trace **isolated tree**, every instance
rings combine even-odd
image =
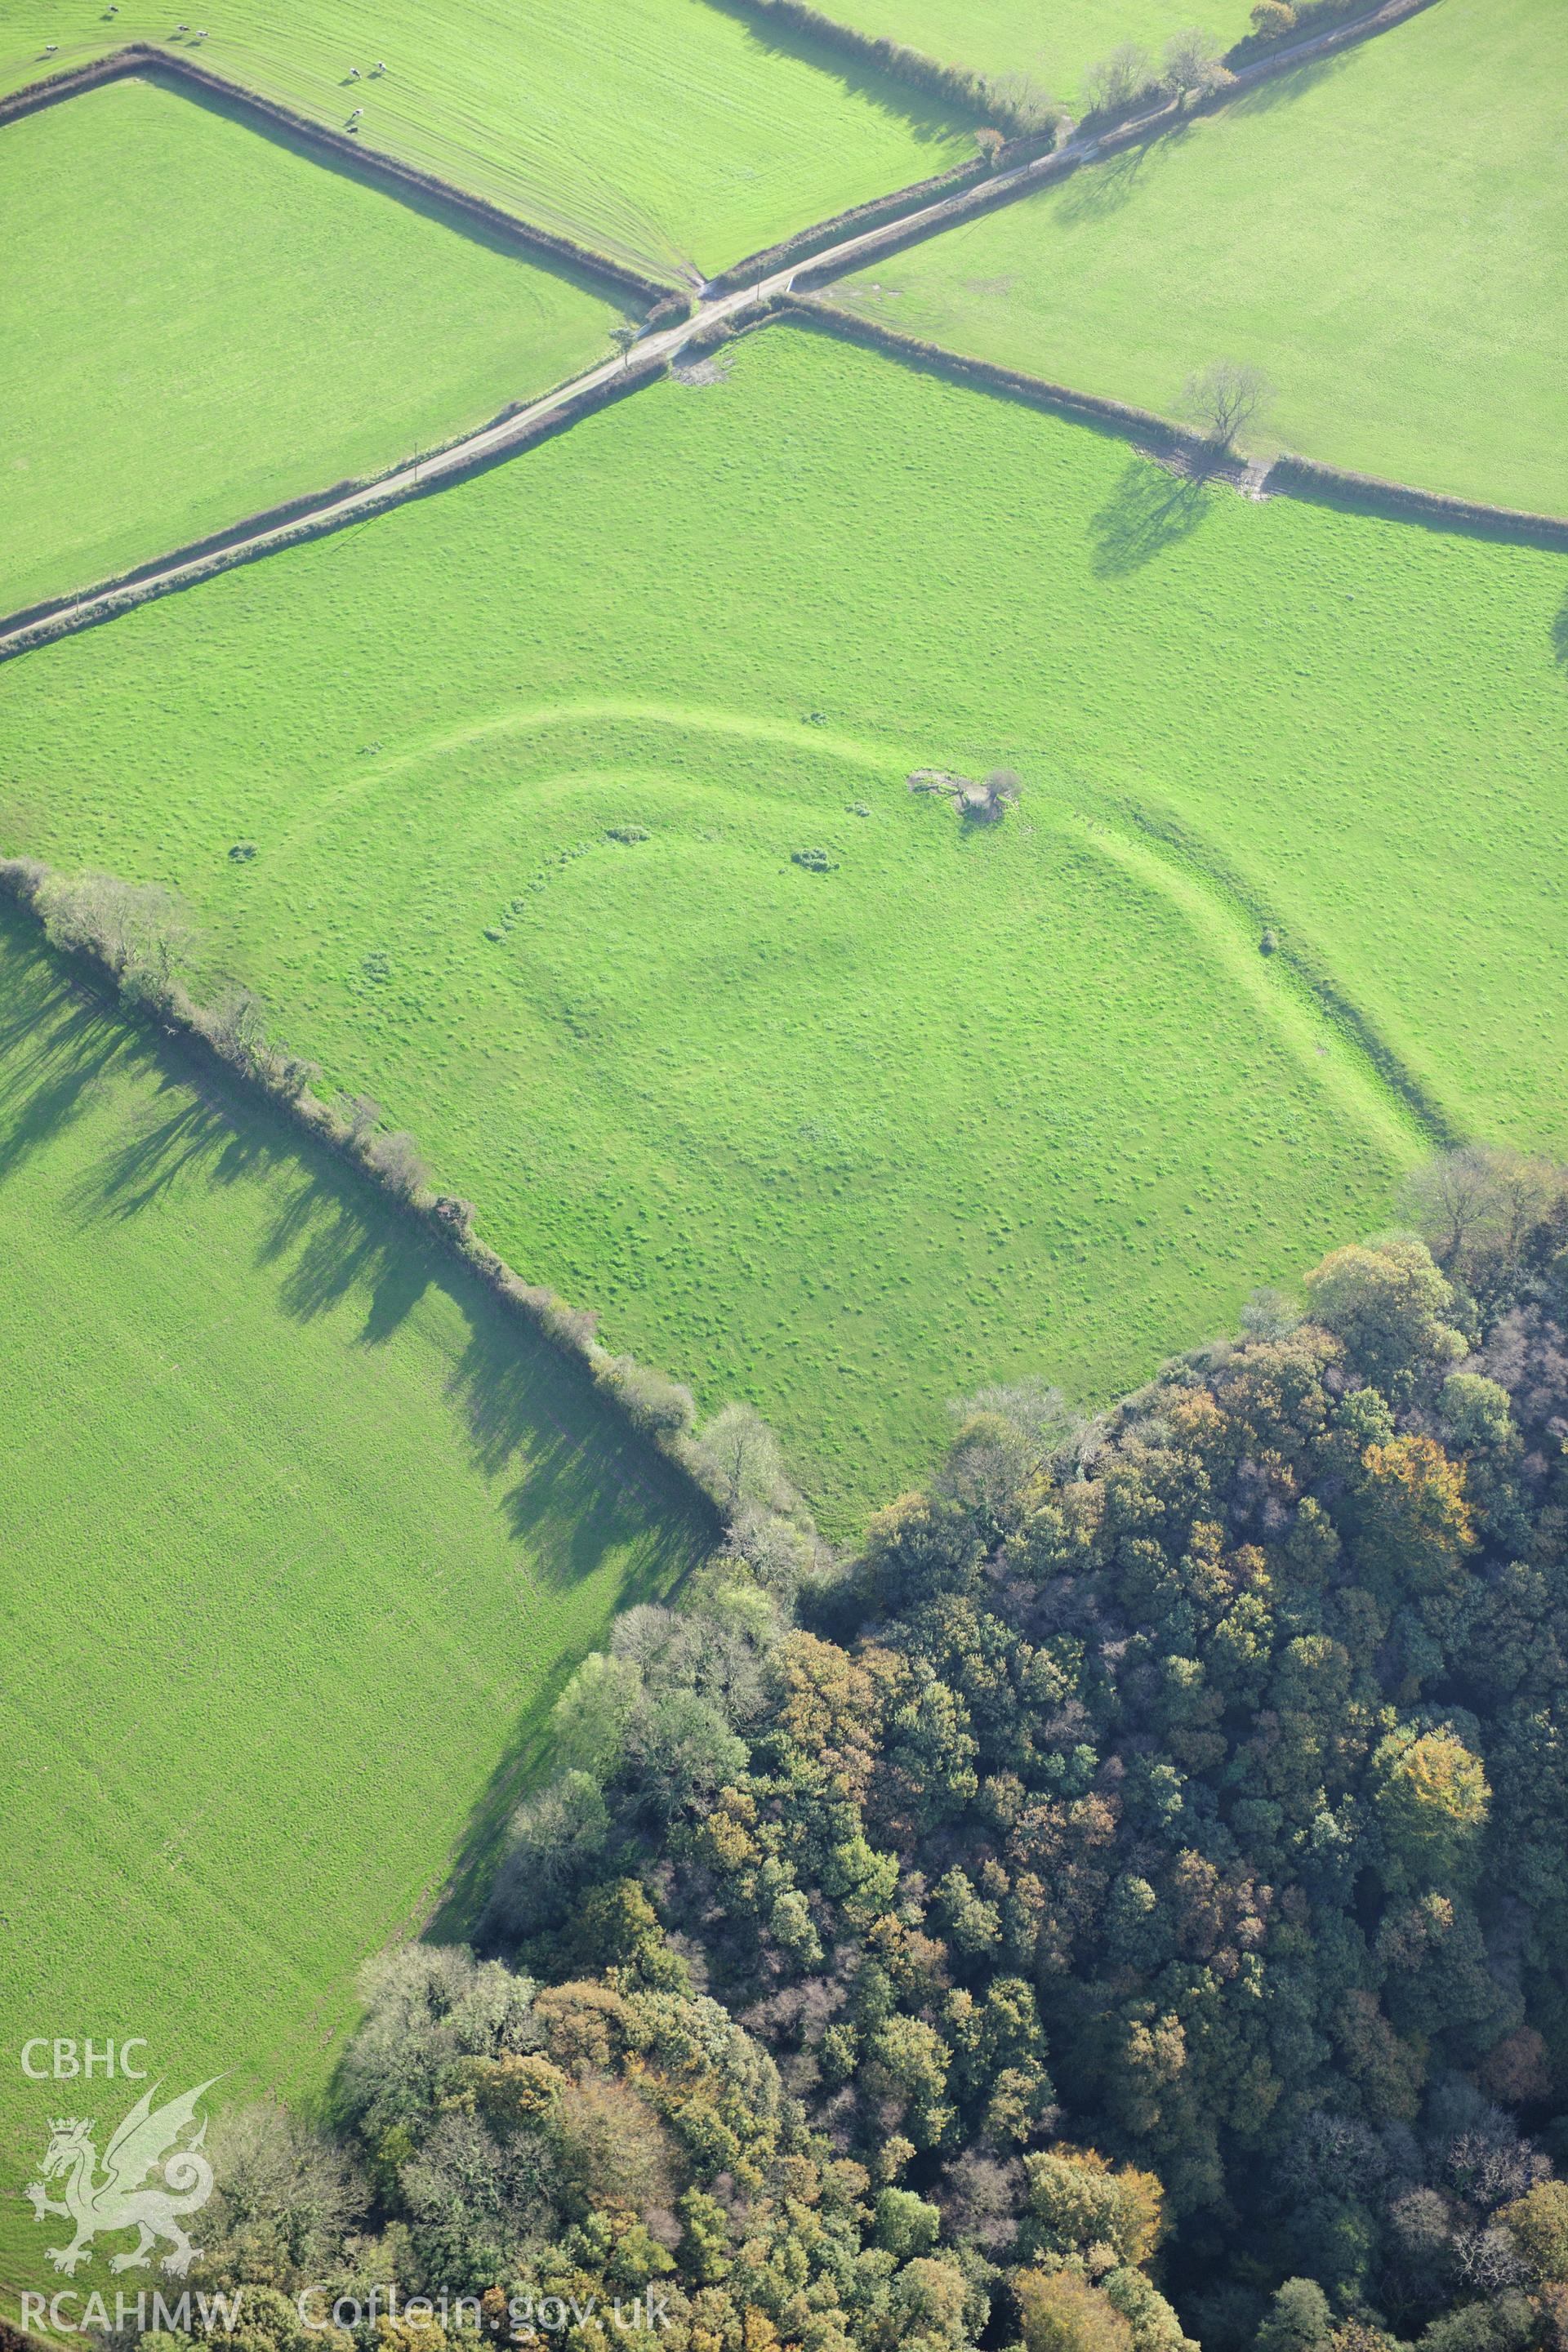
[[[1190,96],[1203,95],[1226,84],[1231,78],[1220,59],[1217,43],[1200,28],[1194,27],[1176,34],[1167,43],[1163,52],[1161,88],[1179,104]]]
[[[635,323],[622,320],[610,329],[610,340],[616,352],[621,355],[623,370],[629,365],[630,353],[638,338],[639,330]]]
[[[1183,394],[1182,412],[1196,424],[1218,450],[1229,450],[1238,434],[1253,422],[1272,397],[1273,386],[1258,368],[1233,361],[1221,361],[1191,376]]]
[[[1110,118],[1127,112],[1136,100],[1156,86],[1154,69],[1149,52],[1137,44],[1123,44],[1087,71],[1083,84],[1088,111]]]

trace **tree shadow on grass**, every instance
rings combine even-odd
[[[134,1043],[107,1006],[40,950],[14,909],[0,911],[0,946],[5,952],[7,1000],[0,1019],[0,1181],[82,1113],[116,1065],[134,1066]]]
[[[447,1390],[465,1417],[479,1465],[493,1475],[510,1475],[505,1504],[510,1532],[527,1549],[537,1581],[544,1593],[563,1593],[590,1577],[618,1553],[631,1566],[605,1616],[646,1601],[668,1601],[719,1543],[718,1517],[663,1457],[627,1427],[597,1392],[584,1365],[516,1324],[489,1302],[470,1321],[467,1343]],[[424,1932],[435,1943],[472,1938],[518,1802],[548,1778],[553,1766],[549,1713],[576,1664],[575,1648],[551,1668],[518,1719],[490,1780],[471,1812],[440,1903]]]
[[[1267,78],[1238,97],[1227,99],[1220,110],[1227,117],[1237,117],[1271,111],[1292,103],[1345,71],[1358,54],[1354,46],[1347,49],[1331,53]]]
[[[705,1544],[718,1540],[719,1523],[699,1508],[690,1489],[652,1447],[641,1441],[595,1388],[585,1366],[498,1311],[470,1322],[468,1340],[448,1383],[447,1394],[465,1419],[479,1465],[493,1477],[519,1471],[507,1496],[508,1521],[516,1538],[535,1546],[568,1497],[573,1535],[564,1551],[558,1541],[538,1558],[542,1577],[557,1588],[574,1581],[605,1549],[628,1541],[639,1528],[701,1517]]]
[[[248,1174],[261,1174],[279,1158],[274,1143],[237,1123],[234,1112],[192,1092],[188,1084],[166,1070],[157,1076],[157,1098],[132,1117],[125,1133],[73,1187],[68,1202],[79,1220],[133,1217],[183,1181],[198,1176],[210,1182],[233,1182]]]
[[[576,1666],[580,1651],[573,1647],[552,1664],[515,1721],[500,1759],[470,1811],[440,1899],[423,1932],[425,1940],[435,1944],[473,1940],[497,1866],[507,1850],[510,1820],[520,1801],[548,1780],[556,1767],[550,1713]],[[647,1602],[669,1601],[712,1548],[712,1534],[684,1507],[654,1519],[622,1495],[606,1494],[602,1485],[596,1493],[574,1493],[584,1543],[638,1539],[635,1563],[613,1601],[616,1612]],[[534,1475],[559,1475],[538,1465]],[[605,1638],[595,1632],[589,1646]]]
[[[385,1343],[441,1275],[429,1246],[410,1222],[373,1198],[363,1203],[354,1198],[349,1171],[307,1168],[275,1217],[260,1262],[287,1263],[279,1288],[280,1304],[294,1319],[306,1322],[332,1312],[358,1294],[364,1296],[364,1320],[358,1344],[370,1348]]]
[[[402,1324],[438,1273],[429,1244],[350,1171],[286,1129],[265,1103],[251,1104],[219,1083],[210,1087],[174,1047],[142,1055],[141,1075],[156,1087],[153,1102],[132,1111],[123,1130],[79,1175],[67,1195],[67,1205],[79,1224],[133,1219],[184,1185],[232,1185],[252,1179],[269,1187],[268,1223],[255,1253],[256,1269],[276,1274],[275,1303],[294,1321],[310,1322],[359,1297],[365,1316],[358,1344],[379,1346]],[[107,1024],[118,1035],[118,1049],[134,1067],[135,1036]],[[56,1104],[46,1099],[33,1116],[58,1120]],[[11,1137],[0,1129],[0,1166]],[[85,1077],[78,1055],[69,1076]]]
[[[366,1301],[360,1345],[378,1346],[428,1291],[445,1295],[458,1336],[446,1392],[480,1471],[501,1486],[498,1499],[524,1573],[547,1604],[609,1568],[624,1567],[624,1583],[605,1580],[603,1612],[669,1596],[717,1543],[717,1519],[699,1496],[596,1391],[585,1365],[556,1348],[376,1192],[358,1170],[289,1126],[266,1103],[226,1083],[202,1055],[89,997],[16,914],[0,908],[7,1003],[0,1016],[0,1171],[71,1120],[108,1070],[150,1089],[145,1101],[78,1181],[70,1200],[79,1219],[130,1220],[172,1197],[177,1184],[265,1182],[273,1195],[254,1278],[273,1273],[283,1312],[308,1320],[353,1298]],[[497,1768],[466,1821],[430,1934],[437,1941],[471,1934],[517,1801],[550,1765],[548,1711],[585,1644],[603,1637],[604,1625],[579,1607],[576,1627],[514,1721],[496,1725]]]
[[[595,1390],[585,1368],[542,1339],[521,1333],[494,1308],[475,1318],[447,1392],[466,1416],[480,1465],[513,1479],[504,1498],[510,1532],[527,1549],[536,1580],[545,1595],[565,1593],[618,1555],[629,1564],[624,1582],[606,1605],[605,1623],[583,1647],[602,1642],[611,1613],[647,1601],[668,1601],[717,1545],[718,1518],[665,1460],[624,1425]],[[549,1714],[581,1654],[574,1645],[546,1673],[517,1720],[486,1789],[472,1808],[439,1904],[424,1932],[436,1943],[472,1939],[519,1801],[550,1777],[554,1762]]]
[[[1152,156],[1191,134],[1191,122],[1172,125],[1160,138],[1140,141],[1100,161],[1091,162],[1070,173],[1051,195],[1049,207],[1056,222],[1071,227],[1102,218],[1122,208],[1137,193]]]
[[[1172,472],[1148,459],[1135,457],[1126,467],[1111,496],[1090,520],[1094,542],[1092,567],[1098,577],[1119,577],[1136,571],[1197,531],[1209,511],[1210,494],[1199,478]]]

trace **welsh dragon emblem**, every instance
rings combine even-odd
[[[101,2176],[92,2120],[53,2118],[40,2179],[26,2189],[37,2221],[52,2214],[73,2221],[76,2232],[69,2245],[46,2250],[55,2269],[73,2276],[79,2263],[91,2261],[91,2242],[97,2233],[137,2230],[137,2245],[110,2258],[110,2269],[116,2273],[149,2264],[156,2241],[165,2238],[174,2247],[161,2265],[171,2275],[183,2276],[202,2250],[193,2245],[181,2221],[205,2205],[214,2188],[214,2172],[202,2149],[206,2127],[205,2120],[186,2147],[175,2147],[213,2079],[153,2110],[153,2084],[116,2128],[103,2157]],[[63,2202],[50,2199],[46,2183],[63,2179]],[[161,2183],[148,2178],[161,2168]]]

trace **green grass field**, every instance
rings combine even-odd
[[[1551,554],[1180,483],[1112,440],[787,326],[742,344],[723,383],[660,385],[464,487],[30,655],[0,669],[0,845],[179,886],[208,925],[206,965],[260,986],[294,1042],[411,1127],[513,1263],[605,1312],[606,1336],[719,1396],[744,1391],[777,1421],[837,1528],[927,1466],[952,1398],[980,1381],[1040,1368],[1080,1393],[1111,1393],[1346,1232],[1385,1221],[1394,1176],[1423,1147],[1401,1108],[1258,938],[1264,919],[1310,951],[1464,1128],[1563,1146],[1565,970],[1554,880],[1568,700],[1552,643],[1568,567]],[[910,769],[1018,766],[1028,795],[1000,833],[965,835],[951,810],[906,789]],[[1152,844],[1132,809],[1180,821],[1187,852]],[[813,874],[791,854],[821,845],[837,864]]]
[[[1081,104],[1081,81],[1086,69],[1125,43],[1139,43],[1156,54],[1173,35],[1197,24],[1210,33],[1222,52],[1249,29],[1243,0],[832,0],[825,12],[872,37],[894,40],[936,58],[996,76],[1022,75],[1077,111]]]
[[[93,91],[0,130],[0,245],[5,246],[8,331],[0,343],[0,611],[115,574],[277,501],[385,467],[562,380],[605,354],[619,310],[603,290],[536,267],[451,214],[418,207],[171,89],[132,80]]]
[[[319,2089],[353,2016],[357,1961],[428,1916],[455,1855],[478,1860],[531,1754],[541,1704],[622,1602],[668,1588],[700,1551],[669,1476],[584,1390],[583,1377],[435,1257],[340,1166],[126,1030],[43,959],[12,914],[0,920],[0,1203],[6,1270],[5,1898],[0,2137],[9,2193],[0,2222],[0,2284],[37,2285],[59,2225],[39,2228],[16,2191],[36,2175],[51,2112],[121,2116],[132,2086],[26,2082],[16,2054],[26,2037],[148,2038],[145,2063],[174,2091],[226,2073],[222,2097]],[[78,2286],[105,2285],[102,2253]]]
[[[1561,429],[1568,346],[1568,142],[1559,94],[1568,79],[1568,17],[1552,0],[1445,0],[1442,5],[1333,60],[1299,69],[1173,136],[1079,172],[1055,186],[894,257],[834,295],[921,338],[1169,415],[1191,373],[1224,358],[1261,366],[1278,396],[1255,441],[1436,490],[1568,515],[1568,445]]]
[[[197,53],[213,71],[337,128],[360,106],[363,140],[546,226],[671,278],[692,264],[708,273],[844,207],[935,173],[973,149],[969,130],[935,102],[810,42],[759,30],[709,0],[616,0],[613,13],[563,0],[301,0],[283,10],[268,0],[224,0]],[[174,34],[176,14],[150,0],[126,0],[111,21],[97,0],[7,0],[0,12],[0,89],[12,89],[139,37],[174,49],[195,46]]]

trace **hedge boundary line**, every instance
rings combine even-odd
[[[652,365],[635,365],[544,414],[504,448],[479,452],[470,464],[450,468],[427,484],[407,484],[378,500],[372,496],[352,519],[323,510],[324,503],[357,495],[406,469],[401,459],[384,475],[310,493],[181,547],[121,575],[0,618],[0,662],[252,561],[297,546],[486,469],[628,394],[668,369],[662,358]],[[971,356],[850,312],[805,289],[769,297],[760,310],[694,333],[690,347],[702,349],[778,319],[790,319],[930,372],[1100,429],[1158,457],[1180,457],[1201,478],[1239,488],[1247,467],[1240,457],[1219,455],[1203,435],[1153,412]],[[1499,507],[1357,473],[1284,452],[1267,473],[1268,494],[1516,543],[1568,549],[1568,518]],[[531,404],[518,404],[428,455],[431,461]],[[102,609],[83,613],[80,608],[102,598]]]
[[[1384,513],[1394,518],[1525,543],[1568,549],[1568,519],[1531,510],[1509,509],[1398,483],[1284,452],[1274,462],[1268,478],[1269,488],[1310,503],[1343,507],[1350,511]]]
[[[0,661],[248,562],[377,515],[409,498],[466,478],[566,427],[665,371],[662,359],[633,367],[555,405],[501,447],[477,451],[470,463],[446,467],[427,483],[405,480],[377,500],[375,485],[407,474],[401,459],[379,474],[289,500],[108,580],[0,615]],[[819,285],[1028,191],[1104,154],[1159,133],[1184,113],[1173,100],[1152,113],[1128,119],[1085,146],[1077,141],[1008,173],[999,184],[983,158],[838,215],[723,272],[705,290],[722,300],[754,276],[779,275],[793,253],[816,247]],[[808,254],[796,267],[805,286],[766,298],[764,312],[789,313],[868,346],[1184,458],[1210,478],[1237,481],[1242,465],[1172,419],[904,334],[812,298],[813,258]],[[1268,476],[1279,492],[1322,503],[1555,546],[1568,543],[1568,520],[1421,490],[1283,453]],[[541,244],[545,235],[476,199],[346,141],[149,45],[134,45],[0,100],[0,122],[121,75],[155,68],[206,87],[323,145],[434,193],[481,218],[497,221],[524,244]],[[1295,47],[1306,55],[1327,55],[1418,13],[1434,0],[1384,0],[1375,8]],[[867,232],[852,261],[820,252],[821,242],[856,219],[898,208],[886,227]],[[1193,109],[1206,111],[1289,67],[1289,57],[1279,48]],[[432,465],[537,404],[516,403],[421,458]],[[663,311],[691,316],[689,295],[642,280]],[[930,202],[930,192],[949,178],[963,182],[954,195]],[[617,267],[591,255],[584,265],[606,275]],[[739,6],[779,7],[784,0],[734,0]],[[348,516],[332,509],[358,498],[363,501]]]
[[[1247,468],[1242,457],[1217,454],[1205,436],[1157,414],[952,351],[852,313],[807,291],[787,298],[799,318],[851,341],[885,350],[906,363],[958,379],[1105,430],[1141,446],[1188,459],[1200,478],[1239,488]],[[1368,476],[1283,451],[1266,472],[1266,494],[1525,544],[1568,548],[1568,518],[1495,506]]]
[[[983,123],[1005,126],[1020,143],[1052,135],[1022,120],[987,75],[958,64],[945,64],[906,45],[861,32],[804,0],[710,0],[710,4],[763,23],[773,18],[868,67],[981,115]],[[1194,111],[1224,101],[1237,83],[1244,90],[1279,68],[1281,58],[1299,48],[1306,57],[1329,53],[1433,4],[1430,0],[1300,0],[1297,24],[1277,37],[1244,34],[1221,58],[1233,79],[1229,85],[1198,100]],[[1075,125],[1076,133],[1103,140],[1113,131],[1136,124],[1142,130],[1185,113],[1177,100],[1104,123],[1090,111]]]
[[[168,565],[196,562],[208,555],[216,555],[238,538],[281,527],[327,499],[351,495],[375,478],[346,478],[321,491],[303,493],[296,498],[257,511],[226,529],[186,542],[142,563],[0,616],[0,635],[42,624],[81,602],[131,589]]]
[[[0,665],[60,637],[117,618],[130,610],[353,524],[375,519],[411,500],[475,476],[635,392],[668,369],[663,357],[638,366],[634,356],[627,368],[548,410],[500,448],[479,450],[465,464],[449,467],[427,482],[409,482],[375,498],[376,487],[407,471],[407,460],[400,459],[380,475],[289,502],[279,527],[268,528],[262,514],[263,536],[237,538],[237,526],[176,550],[99,586],[84,588],[0,618]],[[478,426],[420,459],[420,464],[433,463],[493,426]],[[330,501],[363,494],[365,503],[349,517],[332,510]],[[497,425],[533,405],[527,402],[500,413]]]
[[[937,175],[847,209],[723,268],[704,285],[710,295],[733,291],[811,257],[846,236],[893,222],[950,195],[962,195],[991,174],[984,158],[977,154]]]
[[[286,1068],[290,1056],[265,1038],[250,1050],[234,1045],[211,1010],[195,1003],[178,980],[154,982],[130,962],[118,966],[100,948],[79,940],[65,947],[49,933],[46,898],[51,884],[69,885],[73,878],[28,857],[0,857],[0,894],[35,924],[49,955],[86,967],[100,1001],[132,1029],[156,1027],[302,1134],[337,1155],[387,1208],[480,1282],[500,1305],[585,1370],[595,1392],[609,1402],[637,1443],[647,1445],[677,1472],[695,1507],[718,1534],[734,1534],[743,1513],[783,1520],[803,1541],[818,1544],[814,1525],[796,1499],[783,1509],[732,1500],[702,1460],[694,1436],[695,1407],[689,1393],[668,1377],[604,1347],[596,1337],[597,1315],[570,1305],[546,1286],[530,1284],[472,1230],[472,1204],[433,1190],[422,1178],[411,1190],[399,1182],[372,1157],[377,1136],[357,1146],[346,1120]],[[671,1399],[689,1408],[678,1421],[671,1415]]]
[[[1351,21],[1365,9],[1366,0],[1295,0],[1296,23],[1269,36],[1255,31],[1245,34],[1225,54],[1223,62],[1232,70],[1271,57],[1277,51],[1312,37],[1314,26],[1327,32]]]
[[[436,200],[531,252],[605,281],[643,302],[657,303],[671,294],[670,285],[603,254],[562,233],[544,229],[463,188],[316,121],[154,43],[136,42],[26,86],[0,100],[0,126],[104,84],[137,75],[184,83],[289,132],[293,137],[389,184],[395,191],[410,192]]]
[[[10,632],[42,624],[85,603],[145,585],[173,566],[200,563],[207,557],[216,559],[243,541],[285,529],[292,520],[309,521],[324,505],[367,492],[407,469],[410,460],[400,457],[376,474],[342,478],[337,482],[258,510],[220,530],[178,545],[130,569],[0,616],[0,640]],[[485,422],[468,427],[443,443],[420,449],[419,465],[435,462],[471,438],[494,430],[534,404],[531,400],[510,403]],[[387,508],[416,494],[414,487],[387,499]],[[473,470],[479,470],[496,453],[481,453]],[[546,400],[564,387],[558,384],[535,396]],[[458,468],[440,479],[460,479],[467,469]],[[387,509],[369,504],[366,516]],[[525,433],[518,446],[526,446],[533,436]],[[300,543],[291,539],[279,541],[279,546]],[[214,570],[230,568],[215,560]],[[10,650],[0,646],[0,660]]]
[[[1079,391],[1055,382],[991,362],[973,358],[861,317],[808,292],[791,297],[792,305],[804,321],[849,341],[887,352],[907,364],[960,380],[1091,425],[1106,428],[1119,436],[1201,463],[1205,478],[1238,483],[1245,469],[1241,458],[1216,455],[1211,443],[1196,432],[1144,409]]]
[[[1038,187],[1124,149],[1153,140],[1203,114],[1216,112],[1275,76],[1369,38],[1435,4],[1435,0],[1380,0],[1379,5],[1346,23],[1293,45],[1286,45],[1233,75],[1224,86],[1198,97],[1190,106],[1175,99],[1100,127],[1087,116],[1066,142],[1031,162],[998,173],[983,169],[952,196],[936,200],[948,208],[942,219],[899,213],[880,231],[873,227],[864,237],[865,249],[845,267],[857,270],[956,224],[1027,196]]]

